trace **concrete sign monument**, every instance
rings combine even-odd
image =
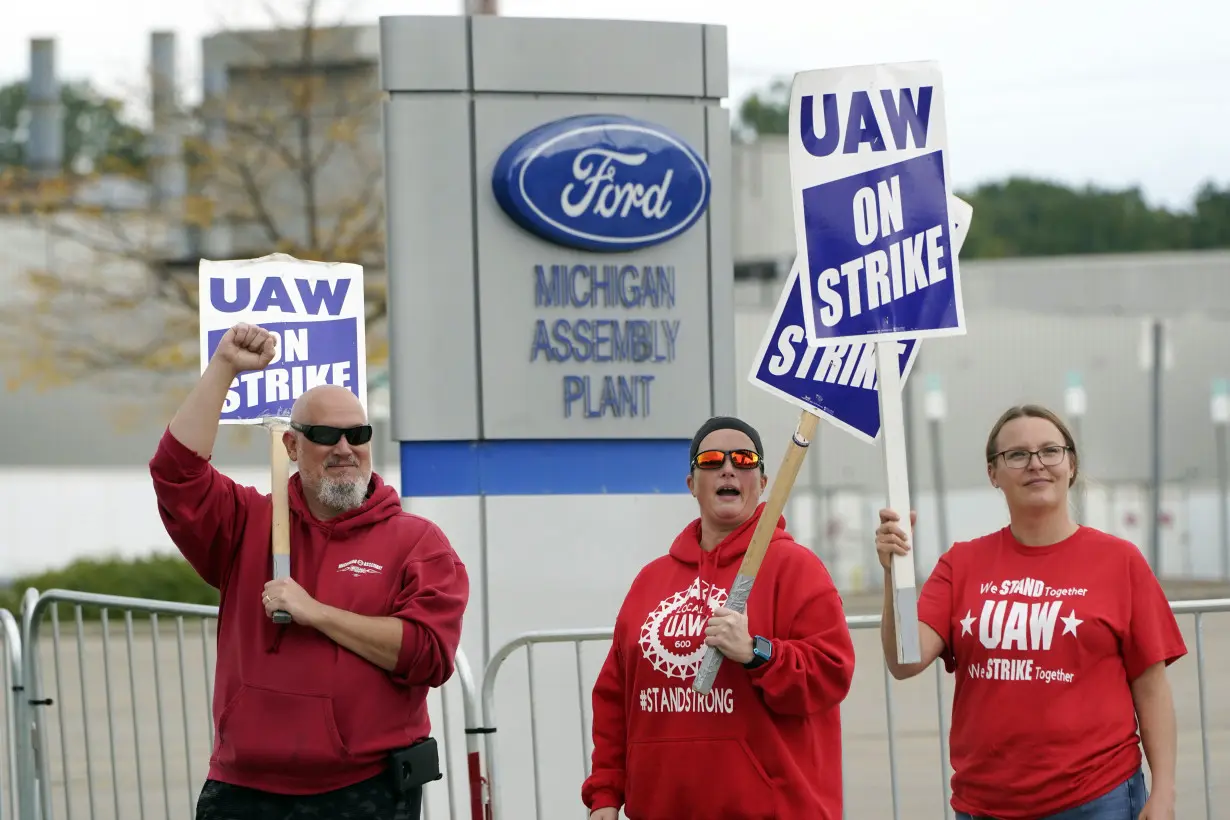
[[[464,559],[473,582],[462,644],[485,667],[503,642],[528,629],[580,628],[611,619],[639,567],[666,549],[677,528],[696,508],[686,486],[689,439],[708,416],[735,412],[736,389],[731,238],[731,171],[725,28],[698,24],[505,17],[385,16],[379,25],[388,239],[391,428],[401,454],[400,492],[408,509],[438,522]],[[495,754],[495,735],[487,734],[487,784],[513,815],[533,815],[539,797],[527,755]],[[577,795],[572,782],[542,794],[544,817],[570,814]],[[535,659],[543,681],[568,679],[569,669],[549,659]],[[542,771],[565,770],[562,747],[536,759]],[[503,716],[500,737],[517,737],[516,716]]]
[[[403,496],[444,496],[686,492],[681,472],[692,432],[708,415],[735,411],[729,113],[719,105],[728,92],[724,28],[689,24],[535,18],[406,16],[380,20],[388,213],[392,432],[401,445]]]

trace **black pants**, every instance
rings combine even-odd
[[[345,788],[314,795],[286,795],[269,793],[212,780],[206,780],[197,804],[196,820],[304,820],[309,817],[325,820],[421,820],[423,790],[419,787],[404,797],[395,794],[387,774],[382,774]]]

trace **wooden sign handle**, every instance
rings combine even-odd
[[[273,576],[276,581],[290,576],[289,516],[288,497],[289,467],[289,457],[282,439],[282,430],[275,427],[271,429],[271,483],[273,512],[272,521],[271,544],[273,560]],[[288,624],[292,622],[291,614],[279,609],[273,615],[273,621],[278,624]]]
[[[804,411],[801,415],[795,432],[771,485],[769,495],[725,604],[726,608],[736,612],[744,612],[749,594],[811,441],[819,419],[817,415]],[[721,651],[714,647],[707,647],[700,666],[691,688],[702,695],[710,692],[723,659]]]

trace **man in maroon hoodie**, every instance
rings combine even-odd
[[[239,323],[224,335],[199,381],[171,421],[150,464],[160,515],[173,542],[203,579],[221,591],[214,710],[216,737],[207,778],[197,806],[197,820],[297,820],[303,818],[418,820],[422,807],[421,772],[431,777],[438,762],[430,730],[425,696],[452,676],[470,587],[465,567],[437,525],[402,510],[398,493],[371,470],[370,429],[358,399],[344,387],[325,385],[308,390],[295,402],[284,444],[298,469],[288,483],[293,577],[272,582],[270,539],[272,516],[271,497],[230,480],[210,464],[226,392],[239,373],[266,368],[275,354],[276,338],[260,327]],[[270,615],[279,610],[290,613],[293,624],[275,625]]]

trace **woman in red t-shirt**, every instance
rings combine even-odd
[[[1007,410],[993,427],[985,447],[990,484],[1003,493],[1011,520],[1007,528],[955,545],[942,556],[922,588],[918,603],[921,663],[898,664],[888,567],[892,556],[909,552],[896,512],[881,509],[875,544],[887,578],[881,633],[885,660],[898,680],[917,676],[939,657],[955,678],[950,751],[953,768],[952,805],[959,820],[1069,820],[1173,820],[1175,795],[1176,733],[1173,700],[1165,669],[1187,651],[1162,588],[1137,547],[1121,538],[1072,522],[1067,494],[1078,473],[1076,444],[1066,425],[1047,408],[1028,405]],[[1151,797],[1144,785],[1141,744],[1152,774]]]

